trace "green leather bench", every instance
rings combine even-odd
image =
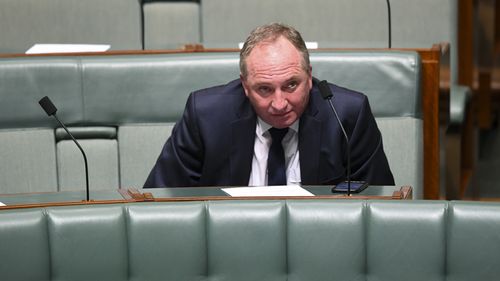
[[[239,200],[165,203],[142,203],[119,205],[83,205],[79,206],[5,210],[0,211],[0,277],[6,281],[29,280],[104,280],[108,281],[207,280],[253,281],[258,280],[372,280],[397,281],[446,280],[450,281],[469,280],[497,280],[500,275],[500,207],[499,203],[428,201],[372,201],[332,200],[244,201]]]
[[[49,96],[58,108],[58,115],[70,128],[85,150],[89,159],[90,185],[91,190],[125,188],[142,186],[174,124],[180,117],[189,93],[198,89],[228,82],[239,77],[238,53],[187,53],[181,54],[36,57],[0,58],[0,193],[6,193],[83,190],[85,185],[83,161],[79,151],[56,121],[46,115],[37,103],[44,96]],[[420,58],[416,52],[362,51],[338,51],[334,52],[313,52],[311,56],[314,76],[365,93],[368,97],[373,111],[384,138],[384,145],[397,185],[412,185],[414,198],[423,198],[423,152],[422,111],[420,87]]]

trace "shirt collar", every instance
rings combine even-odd
[[[256,133],[261,136],[271,128],[273,127],[271,125],[267,123],[259,117],[257,117],[257,120]],[[294,131],[296,133],[298,133],[299,125],[299,120],[297,120],[288,128]]]

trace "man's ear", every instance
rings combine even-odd
[[[245,94],[248,98],[248,85],[247,85],[245,77],[240,73],[240,79],[242,83],[242,85],[244,89]]]
[[[312,67],[313,66],[309,65],[309,80],[308,78],[309,82],[308,80],[309,86],[309,88],[312,89]]]

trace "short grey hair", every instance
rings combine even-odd
[[[279,23],[272,23],[254,28],[246,40],[240,52],[240,59],[239,63],[241,75],[246,78],[248,73],[247,70],[246,59],[254,48],[257,45],[262,42],[273,42],[282,36],[286,38],[302,55],[303,59],[302,66],[306,72],[309,72],[310,67],[309,53],[305,43],[300,33],[294,27]]]

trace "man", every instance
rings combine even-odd
[[[309,61],[309,54],[301,35],[293,28],[280,24],[271,24],[256,28],[248,37],[240,53],[240,78],[227,84],[197,91],[189,96],[182,119],[176,124],[144,186],[149,187],[218,186],[258,186],[297,183],[309,185],[336,184],[346,179],[346,144],[342,131],[327,102],[321,98],[317,85],[317,80],[312,77],[312,68]],[[334,103],[350,140],[351,152],[351,179],[366,181],[373,185],[393,185],[394,181],[383,148],[382,139],[365,95],[335,85],[328,84],[335,96]]]

